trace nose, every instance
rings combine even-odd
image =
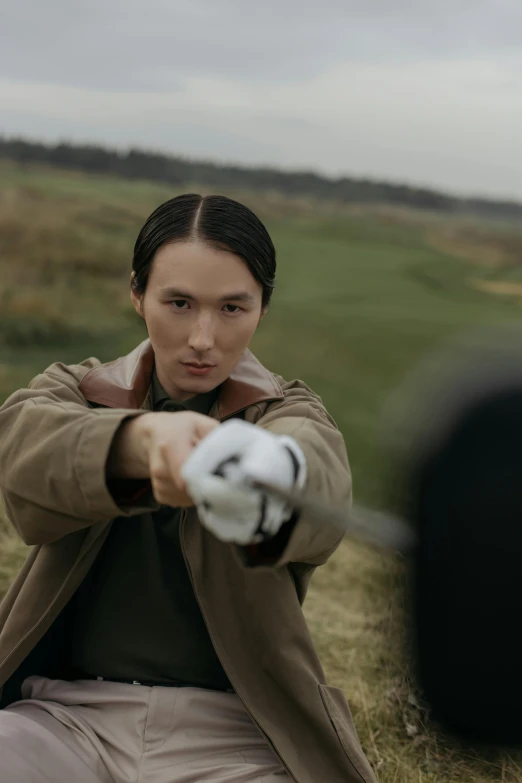
[[[189,347],[195,352],[199,354],[203,354],[211,350],[214,346],[214,331],[212,318],[205,314],[201,314],[194,324],[189,337]]]

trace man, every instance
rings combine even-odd
[[[317,396],[299,381],[289,383],[267,371],[246,348],[268,306],[275,275],[275,251],[264,226],[248,208],[228,199],[187,194],[163,204],[148,218],[136,242],[131,280],[131,299],[150,336],[129,355],[104,366],[93,358],[72,367],[56,363],[5,402],[0,412],[0,479],[9,518],[25,542],[35,546],[0,609],[0,682],[3,686],[0,738],[3,783],[70,780],[86,783],[223,781],[374,782],[375,778],[360,748],[343,691],[327,686],[301,611],[310,575],[339,545],[339,533],[297,513],[276,498],[255,488],[256,480],[309,491],[331,503],[349,503],[350,477],[343,439]]]

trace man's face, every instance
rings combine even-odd
[[[140,299],[133,291],[131,297],[136,311],[144,317],[155,354],[156,370],[159,381],[172,398],[180,401],[214,389],[228,377],[252,338],[262,314],[262,287],[254,278],[243,260],[231,252],[218,250],[199,242],[177,242],[162,246],[155,255],[145,293]]]

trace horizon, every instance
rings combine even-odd
[[[354,175],[347,172],[333,175],[316,168],[289,168],[282,165],[241,162],[234,159],[224,160],[185,154],[170,150],[133,145],[106,144],[88,139],[78,140],[62,137],[51,139],[38,138],[30,135],[5,134],[0,126],[0,140],[11,141],[44,146],[51,149],[64,145],[74,148],[88,147],[102,150],[120,155],[125,155],[133,151],[149,155],[157,155],[189,163],[214,165],[219,168],[234,168],[247,171],[267,170],[290,175],[313,175],[333,183],[344,180],[348,181],[403,188],[410,188],[420,191],[426,191],[445,197],[466,201],[479,201],[522,206],[522,198],[498,196],[485,193],[459,191],[454,189],[438,187],[432,184],[415,181],[386,179],[375,176]],[[47,165],[68,170],[81,170],[71,166],[33,161],[38,165]],[[81,171],[86,174],[121,176],[114,172]],[[143,179],[148,179],[145,175]]]

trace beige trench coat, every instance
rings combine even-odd
[[[0,410],[0,485],[10,521],[24,541],[34,547],[0,607],[0,684],[3,688],[3,707],[18,697],[20,681],[31,674],[59,677],[68,603],[98,554],[115,517],[128,516],[156,507],[150,492],[137,502],[125,501],[106,485],[105,465],[113,437],[124,419],[150,409],[150,381],[155,356],[147,340],[127,356],[106,365],[93,358],[74,366],[55,364],[6,401]],[[340,543],[339,532],[303,516],[266,545],[243,549],[218,541],[199,524],[195,509],[184,511],[181,530],[182,546],[193,587],[217,653],[234,689],[293,779],[299,783],[372,783],[376,780],[361,749],[343,691],[327,685],[301,609],[313,569],[324,563]],[[302,447],[308,463],[308,491],[328,502],[349,504],[352,486],[343,438],[317,396],[299,381],[288,383],[267,371],[248,350],[223,385],[211,415],[221,420],[238,415],[273,432],[294,436]]]

